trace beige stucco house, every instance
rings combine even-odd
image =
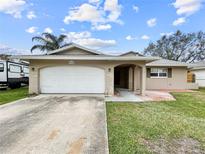
[[[44,93],[102,93],[108,95],[114,95],[115,88],[123,88],[128,89],[137,93],[144,94],[146,89],[187,89],[187,64],[173,61],[159,60],[161,58],[155,57],[146,57],[134,52],[130,52],[116,56],[104,54],[72,43],[71,45],[54,51],[52,51],[45,55],[30,55],[18,56],[18,58],[29,61],[30,65],[29,94],[37,93],[35,94]]]

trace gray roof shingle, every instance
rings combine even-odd
[[[182,67],[188,67],[188,64],[186,63],[177,61],[164,59],[159,59],[161,60],[158,60],[151,62],[145,65],[148,66],[167,66]]]

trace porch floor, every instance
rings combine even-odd
[[[126,89],[118,89],[117,91],[117,95],[109,97],[106,97],[105,101],[106,99],[106,101],[117,102],[143,102],[143,99],[138,96],[139,95],[133,94],[135,93]]]
[[[174,101],[175,99],[169,92],[165,91],[156,91],[152,90],[154,91],[148,90],[146,91],[144,96],[143,96],[136,94],[133,92],[126,89],[118,89],[118,94],[114,96],[108,97],[105,98],[106,101],[115,102],[137,102],[154,101]]]

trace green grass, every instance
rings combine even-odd
[[[0,93],[0,105],[4,104],[20,99],[24,98],[28,96],[28,88],[26,87],[21,87],[23,88],[15,89],[1,90]]]
[[[135,103],[114,103],[108,102],[107,105],[108,129],[109,139],[109,148],[111,154],[120,154],[151,153],[150,148],[146,143],[149,142],[155,143],[161,139],[165,140],[169,142],[175,139],[188,138],[194,139],[200,143],[200,148],[205,149],[205,89],[194,93],[174,93],[173,95],[176,97],[177,101],[163,102],[152,102],[133,104]]]

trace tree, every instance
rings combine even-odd
[[[61,48],[70,45],[65,43],[66,35],[62,35],[58,36],[58,37],[52,34],[48,33],[42,33],[41,36],[36,36],[32,38],[32,41],[36,41],[40,43],[35,45],[31,48],[31,52],[34,52],[32,51],[38,49],[44,52],[45,51],[47,52]]]
[[[196,33],[187,33],[187,34],[180,32],[182,31],[177,31],[177,32],[173,34],[168,36],[166,35],[162,36],[159,40],[153,43],[150,43],[147,48],[144,49],[144,53],[145,55],[156,56],[163,57],[161,58],[172,60],[184,62],[193,62],[200,61],[205,59],[205,33],[201,31]]]

